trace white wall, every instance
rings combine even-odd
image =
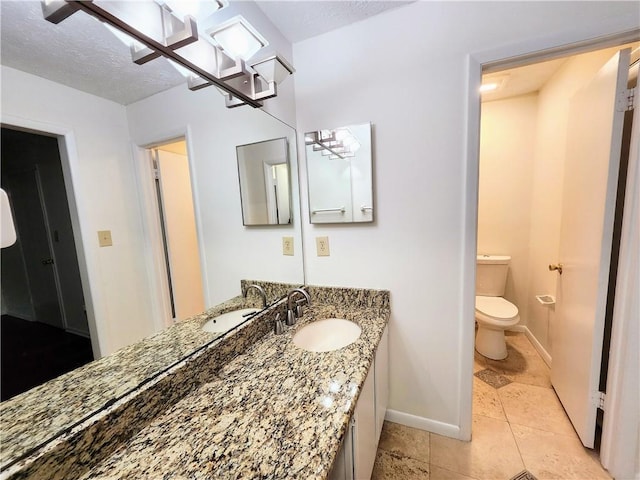
[[[81,268],[85,299],[87,303],[92,341],[99,337],[98,351],[103,356],[153,333],[145,266],[142,261],[143,241],[130,147],[126,114],[124,107],[111,102],[2,65],[2,122],[45,132],[65,133],[73,143],[67,146],[70,166],[63,165],[68,196],[74,197],[80,224],[74,223],[74,228],[79,228],[81,255],[86,263],[86,269]],[[97,230],[112,230],[113,247],[98,248]]]
[[[535,295],[544,294],[556,294],[557,273],[548,271],[548,265],[562,260],[558,257],[561,225],[562,197],[568,113],[571,98],[620,48],[610,48],[572,57],[558,71],[540,90],[534,168],[532,178],[532,207],[530,217],[530,262],[528,268],[528,328],[548,354],[553,358],[552,331],[555,320],[555,312],[553,308],[543,306],[535,299]]]
[[[240,280],[248,278],[302,284],[304,280],[302,264],[299,200],[294,194],[293,209],[293,225],[243,227],[236,152],[236,146],[277,138],[288,137],[293,191],[297,190],[296,140],[294,130],[263,112],[246,106],[228,110],[224,105],[224,99],[216,89],[212,88],[191,92],[182,85],[127,106],[131,137],[137,145],[144,146],[182,136],[186,133],[202,263],[206,307],[214,305],[240,293]],[[293,236],[295,256],[282,256],[282,236]]]
[[[637,28],[637,5],[623,2],[521,2],[417,2],[294,45],[294,52],[298,132],[370,121],[374,126],[375,202],[377,206],[376,223],[350,226],[305,225],[305,244],[313,246],[315,235],[329,235],[332,257],[316,257],[312,248],[304,255],[307,283],[383,288],[391,289],[392,315],[390,326],[390,408],[397,414],[394,419],[465,439],[470,431],[470,411],[472,359],[473,292],[468,289],[475,263],[468,250],[475,249],[475,227],[470,227],[475,213],[466,211],[466,181],[474,178],[475,160],[465,156],[475,148],[467,143],[467,125],[474,125],[467,94],[470,56],[483,62]]]
[[[520,324],[527,324],[530,217],[531,207],[533,164],[535,148],[537,116],[537,93],[482,103],[478,214],[478,254],[511,255],[511,260],[505,293],[505,297],[519,308]]]

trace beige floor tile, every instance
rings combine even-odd
[[[440,467],[461,474],[480,479],[508,479],[523,470],[524,466],[521,459],[508,423],[503,421],[474,414],[472,429],[472,442],[465,442],[433,434],[431,436],[431,465]]]
[[[598,462],[593,458],[590,451],[584,448],[575,434],[570,436],[518,425],[512,425],[512,430],[526,467],[539,480],[553,479],[572,480],[586,480],[609,479],[611,478]]]
[[[550,375],[549,369],[526,336],[522,333],[507,332],[506,338],[508,355],[506,359],[497,361],[489,359],[485,359],[485,363],[487,367],[505,376],[514,382],[551,388]]]
[[[379,449],[377,452],[371,480],[429,480],[429,464],[412,458],[405,457]]]
[[[569,435],[575,434],[572,426],[568,419],[564,410],[554,391],[547,388],[517,383],[512,383],[499,389],[498,393],[509,423],[527,426],[547,431]]]
[[[430,480],[476,480],[471,477],[455,472],[439,467],[432,465],[430,467]]]
[[[499,398],[498,391],[494,388],[478,378],[474,376],[473,383],[473,415],[480,415],[505,421],[507,420]]]
[[[524,333],[520,332],[512,332],[508,331],[504,333],[507,344],[518,350],[522,354],[526,356],[537,356],[539,355],[537,351],[533,345]]]
[[[430,433],[425,431],[405,426],[395,423],[385,421],[381,435],[378,448],[399,455],[416,459],[429,464],[429,457]]]

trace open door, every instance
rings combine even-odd
[[[571,421],[583,444],[591,449],[594,445],[596,416],[599,400],[598,391],[614,217],[627,83],[630,59],[630,48],[617,53],[571,101],[568,128],[559,258],[562,268],[557,290],[557,324],[552,332],[553,360],[551,371],[552,383]]]

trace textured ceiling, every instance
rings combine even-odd
[[[368,0],[336,1],[257,1],[256,3],[259,7],[290,42],[295,43],[365,19],[391,9],[411,3],[416,0],[406,1],[397,0],[389,1]]]
[[[81,12],[76,13],[57,25],[44,20],[39,1],[12,1],[0,0],[1,29],[1,60],[4,65],[54,81],[125,105],[185,82],[183,77],[163,59],[158,59],[141,66],[132,63],[128,48],[95,19]]]

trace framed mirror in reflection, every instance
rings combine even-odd
[[[287,138],[278,138],[236,147],[241,200],[243,225],[248,226],[275,225],[287,225],[292,223],[291,190],[290,170]]]
[[[372,222],[374,218],[373,201],[371,123],[366,123],[309,132],[305,133],[305,143],[308,180],[310,223],[347,223]]]

